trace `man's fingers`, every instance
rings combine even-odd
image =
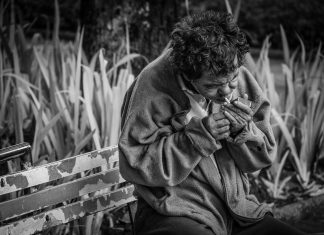
[[[224,114],[225,119],[224,117],[224,119],[215,121],[217,127],[221,127],[230,125],[230,122],[225,116]]]
[[[229,114],[234,118],[235,118],[236,121],[235,122],[242,123],[243,123],[250,120],[249,116],[245,114],[237,113],[234,111],[230,109],[226,109],[225,107],[225,111]],[[232,124],[234,121],[232,120],[234,119],[229,119]]]
[[[236,120],[234,116],[233,118],[233,115],[226,111],[224,111],[224,114],[229,121],[230,123],[234,123],[238,121]]]
[[[230,122],[225,116],[222,112],[221,115],[219,113],[215,114],[217,113],[213,114],[204,118],[203,119],[203,123],[209,132],[211,133],[213,137],[217,140],[223,139],[228,137],[230,133]],[[222,117],[222,119],[214,120],[215,117],[218,118]]]
[[[251,119],[251,115],[247,114],[245,111],[233,105],[228,105],[224,106],[224,109],[230,113],[233,113],[234,118],[235,117],[239,116],[241,118],[236,118],[238,119],[242,119],[242,118],[247,121],[250,121]]]
[[[230,130],[230,126],[228,124],[227,126],[223,126],[223,127],[217,129],[218,133],[220,134],[224,134],[224,133],[229,131]]]
[[[202,121],[206,128],[211,132],[216,133],[218,128],[223,128],[221,127],[229,126],[230,124],[229,120],[226,118],[224,114],[221,115],[225,118],[217,120],[214,120],[214,116],[213,114],[211,115],[206,117],[202,119]]]
[[[217,112],[219,113],[214,113],[212,114],[213,118],[215,121],[220,120],[225,118],[224,114],[221,112]]]
[[[237,113],[240,112],[241,112],[243,111],[239,109],[241,108],[239,108],[232,103],[225,103],[223,106],[224,109],[229,109]]]
[[[242,103],[243,102],[236,101],[234,102],[233,103],[234,107],[235,106],[244,112],[249,115],[253,115],[253,112],[251,108],[247,105]]]

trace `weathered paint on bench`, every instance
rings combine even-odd
[[[8,220],[14,217],[18,216],[53,205],[57,204],[63,201],[69,200],[77,197],[103,189],[106,189],[112,186],[126,181],[120,176],[118,168],[114,168],[104,172],[102,172],[69,182],[53,187],[31,194],[8,201],[0,203],[0,221]],[[21,205],[25,205],[22,209]]]
[[[132,195],[133,193],[133,185],[109,193],[82,201],[77,202],[60,208],[55,209],[33,216],[27,218],[17,222],[12,223],[3,227],[0,227],[0,235],[14,235],[31,234],[42,231],[51,227],[66,223],[79,218],[104,210],[108,209],[112,209],[119,206],[136,200]]]
[[[94,151],[89,153],[76,156],[58,161],[41,166],[33,168],[29,170],[23,171],[2,177],[0,177],[0,195],[6,194],[37,185],[70,176],[74,175],[81,172],[94,168],[99,167],[118,160],[118,151],[117,147],[109,147],[111,148],[106,148],[99,151]]]
[[[0,177],[0,195],[3,195],[31,187],[38,191],[9,200],[0,203],[0,235],[18,235],[32,234],[57,225],[64,223],[104,210],[108,210],[136,200],[133,194],[134,186],[126,182],[121,176],[119,172],[118,159],[118,147],[109,147],[101,150],[83,154],[26,170],[13,174]],[[41,190],[39,189],[44,187],[43,183],[55,185],[48,186]],[[83,173],[87,171],[87,176],[81,177],[79,173]],[[98,167],[102,167],[103,171],[98,172]],[[94,168],[97,173],[92,174]]]

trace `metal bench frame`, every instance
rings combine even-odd
[[[118,154],[118,150],[117,146],[113,146],[75,156],[43,165],[34,167],[0,177],[0,196],[8,194],[15,195],[18,197],[0,202],[0,235],[12,235],[33,234],[47,229],[54,226],[61,225],[88,215],[125,205],[136,200],[133,194],[134,186],[126,182],[119,173]]]

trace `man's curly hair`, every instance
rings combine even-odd
[[[239,28],[235,22],[231,14],[208,11],[185,17],[175,25],[175,28],[171,34],[171,48],[173,49],[171,53],[171,61],[174,64],[192,80],[197,79],[201,76],[203,70],[208,70],[215,75],[227,75],[243,64],[244,60],[244,55],[248,52],[249,48],[245,35]],[[237,57],[238,63],[234,64],[235,55]]]

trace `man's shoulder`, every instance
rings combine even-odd
[[[180,91],[180,87],[178,83],[177,76],[177,71],[169,59],[169,53],[164,53],[146,66],[137,77],[137,89],[145,90],[149,93],[167,93],[173,97],[173,93],[177,93]]]
[[[241,76],[243,81],[245,80],[249,80],[256,81],[256,79],[252,73],[244,66],[242,66],[239,68],[240,72],[240,76]]]
[[[245,67],[243,66],[240,67],[239,76],[240,76],[239,83],[239,87],[244,87],[252,89],[257,89],[257,90],[261,89],[261,87],[255,76]]]
[[[174,69],[170,61],[169,60],[170,53],[167,51],[152,61],[147,65],[145,66],[139,75],[138,78],[145,80],[146,79],[154,79],[159,80],[164,77],[171,78],[174,73]]]
[[[132,100],[131,104],[132,103],[139,103],[143,106],[148,103],[151,104],[155,102],[162,103],[164,102],[169,103],[178,103],[182,105],[186,103],[184,95],[181,91],[180,86],[177,79],[177,73],[172,64],[169,60],[169,54],[167,53],[163,54],[153,61],[146,66],[137,77],[128,92],[129,93],[128,98]]]

